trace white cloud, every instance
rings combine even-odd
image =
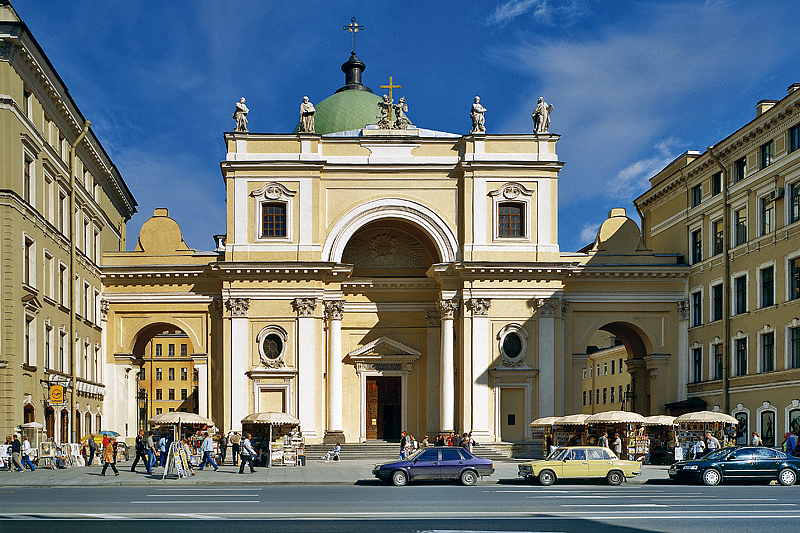
[[[651,157],[635,161],[624,168],[614,177],[610,179],[606,191],[608,197],[631,200],[649,188],[649,179],[674,160],[676,156],[675,149],[681,144],[678,139],[671,137],[660,142],[655,145],[656,154]]]
[[[582,246],[594,242],[599,228],[602,223],[589,222],[583,224],[580,229],[579,234],[579,242],[584,244],[580,245]]]
[[[561,1],[554,5],[545,0],[511,0],[499,6],[495,10],[487,19],[488,25],[503,25],[512,21],[522,15],[530,13],[534,21],[550,25],[554,24],[557,18],[559,25],[567,25],[585,12],[584,0]]]

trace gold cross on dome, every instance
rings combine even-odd
[[[389,101],[393,103],[392,90],[394,88],[400,88],[403,86],[399,85],[393,85],[392,75],[389,78],[389,84],[387,85],[381,85],[380,88],[388,88],[389,90]]]
[[[358,31],[362,31],[365,29],[363,25],[359,25],[356,20],[355,16],[351,18],[351,23],[343,26],[343,30],[351,32],[352,40],[352,50],[355,54],[355,45],[354,43],[355,35]]]

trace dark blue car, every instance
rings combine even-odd
[[[458,447],[430,447],[421,449],[407,459],[375,466],[373,473],[377,478],[386,481],[390,481],[397,486],[407,485],[408,481],[428,479],[435,480],[460,480],[463,485],[476,485],[479,476],[490,476],[494,471],[492,460],[477,457],[466,450]]]
[[[729,447],[711,452],[700,458],[693,460],[682,461],[672,465],[669,470],[670,479],[689,481],[701,481],[707,485],[717,485],[725,480],[761,480],[770,482],[776,479],[781,485],[788,486],[794,485],[800,474],[800,458],[792,457],[781,451],[766,447],[749,446],[745,447]]]

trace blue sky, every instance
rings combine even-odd
[[[353,0],[289,2],[261,1],[136,1],[78,0],[67,2],[12,0],[15,7],[49,57],[139,202],[139,212],[128,225],[129,248],[134,247],[139,229],[156,207],[166,207],[182,227],[186,243],[195,249],[213,250],[212,234],[225,233],[225,191],[218,163],[226,157],[222,132],[233,130],[233,105],[242,95],[248,99],[250,132],[292,132],[302,95],[317,103],[344,84],[340,66],[351,51],[350,35],[341,29],[354,15],[366,28],[355,37],[358,57],[368,65],[362,81],[377,93],[390,75],[409,104],[409,115],[419,127],[465,134],[470,130],[469,109],[476,94],[486,108],[487,133],[529,133],[532,129],[531,114],[539,95],[554,106],[550,131],[561,135],[557,153],[565,165],[559,181],[559,238],[562,251],[575,251],[590,241],[611,207],[623,206],[638,223],[631,201],[647,189],[648,178],[685,150],[703,150],[755,117],[755,104],[762,99],[782,99],[789,85],[800,80],[800,45],[796,1],[672,1],[512,0],[507,2],[435,1],[390,2]]]

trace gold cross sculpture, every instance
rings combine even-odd
[[[389,84],[387,85],[381,85],[380,88],[388,88],[389,90],[389,101],[393,103],[392,89],[395,88],[400,88],[403,86],[399,85],[393,85],[392,76],[390,76],[389,79]]]

